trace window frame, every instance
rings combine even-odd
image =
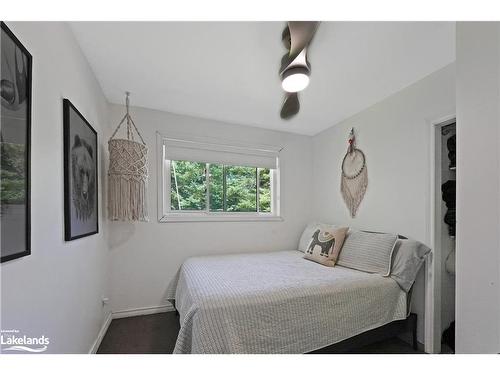
[[[277,169],[270,169],[271,205],[271,212],[258,212],[259,208],[259,174],[257,169],[256,186],[257,212],[224,212],[210,211],[210,178],[208,165],[217,163],[206,163],[205,172],[206,195],[205,206],[205,210],[171,210],[170,192],[171,186],[171,161],[165,158],[165,141],[169,138],[157,133],[158,187],[158,222],[189,222],[210,221],[214,222],[235,221],[282,221],[280,200],[281,192],[280,179],[281,159],[279,154],[280,148],[272,148],[278,152]],[[243,145],[230,143],[220,144],[221,148],[228,146],[250,149],[262,149],[262,146]],[[206,142],[214,145],[213,141],[208,142],[205,138],[202,142]]]

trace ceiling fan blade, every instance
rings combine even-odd
[[[291,55],[287,54],[282,57],[280,69],[279,74],[281,75],[287,70],[296,67],[301,67],[305,68],[310,71],[311,67],[307,58],[307,48],[305,48],[293,59],[291,59]]]
[[[293,59],[301,53],[311,42],[314,36],[319,25],[319,22],[315,21],[292,21],[288,23],[288,27],[290,35],[291,44],[290,51],[290,55]]]
[[[281,60],[281,64],[279,72],[280,75],[289,67],[292,61],[290,60],[290,56],[287,52],[282,58]]]
[[[292,22],[288,22],[282,33],[282,41],[285,47],[289,50],[287,54],[282,57],[279,74],[281,75],[288,69],[295,67],[303,67],[310,70],[310,65],[307,59],[307,49],[312,40],[319,25],[319,22],[313,21],[294,21]]]
[[[312,40],[319,25],[319,22],[301,21],[288,22],[282,33],[282,43],[289,52],[281,58],[280,75],[284,80],[287,71],[291,73],[289,69],[300,68],[303,73],[310,73],[310,65],[307,59],[307,49]],[[296,115],[300,109],[300,104],[297,92],[286,93],[280,113],[281,119],[289,119]],[[302,69],[306,69],[306,72]]]
[[[287,25],[283,31],[282,34],[282,40],[284,47],[288,50],[292,49],[291,48],[291,40],[290,31],[288,25],[287,23]]]
[[[300,109],[300,105],[298,97],[298,93],[287,93],[280,112],[280,117],[283,119],[289,119],[298,113]]]

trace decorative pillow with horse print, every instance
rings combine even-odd
[[[330,228],[319,228],[314,232],[304,255],[305,259],[311,260],[326,266],[331,267],[335,266],[338,257],[348,230],[348,227],[336,228],[332,227]]]

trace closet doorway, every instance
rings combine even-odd
[[[433,184],[432,215],[431,243],[433,250],[432,266],[434,277],[434,299],[434,312],[433,353],[454,353],[455,325],[455,258],[456,202],[456,121],[454,117],[443,121],[435,123],[433,127],[434,136],[432,142],[434,146],[432,176]]]

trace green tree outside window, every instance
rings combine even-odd
[[[240,166],[229,166],[186,161],[170,161],[171,188],[170,192],[171,202],[171,211],[204,211],[208,209],[212,212],[258,212],[271,213],[271,170],[264,168],[260,168]],[[208,188],[208,207],[207,204],[207,186]],[[207,173],[209,182],[207,185]]]

